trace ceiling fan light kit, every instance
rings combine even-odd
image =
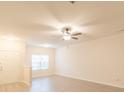
[[[79,32],[77,33],[71,33],[73,32],[71,27],[64,27],[63,29],[62,27],[63,39],[64,40],[68,40],[73,39],[78,40],[78,37],[76,37],[83,34]]]
[[[70,40],[71,38],[71,36],[69,35],[64,35],[63,38],[65,40]]]

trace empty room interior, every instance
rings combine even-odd
[[[0,1],[0,92],[124,92],[124,2],[122,1],[64,1]]]

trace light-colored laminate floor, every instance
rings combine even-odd
[[[0,92],[23,92],[28,91],[28,86],[26,84],[19,82],[15,83],[8,84],[0,85]]]
[[[3,86],[2,85],[2,89],[0,86],[0,92],[1,90],[1,89],[5,91],[25,91],[29,92],[27,91],[32,92],[124,92],[124,89],[110,86],[99,84],[94,83],[86,81],[74,79],[60,76],[53,75],[55,76],[51,76],[36,78],[32,80],[32,84],[30,88],[29,89],[26,85],[19,83],[15,83],[15,86],[14,84]]]

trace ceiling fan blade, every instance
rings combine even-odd
[[[73,34],[71,35],[73,36],[82,35],[82,33],[75,33]]]
[[[78,40],[78,38],[76,37],[70,37],[73,39]]]

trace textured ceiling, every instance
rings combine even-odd
[[[54,47],[58,47],[64,45],[82,42],[87,40],[91,40],[94,39],[113,34],[118,34],[116,33],[122,32],[120,30],[124,29],[124,2],[107,2],[101,2],[103,1],[97,2],[89,2],[83,1],[78,2],[78,1],[73,4],[70,4],[72,3],[66,1],[56,2],[51,1],[47,2],[40,1],[34,2],[36,1],[30,2],[22,2],[24,1],[18,2],[5,2],[1,1],[0,4],[0,37],[10,34],[14,35],[24,40],[29,44],[32,45],[36,45],[40,44],[41,45],[45,43],[52,45]],[[62,38],[61,27],[65,25],[70,25],[78,28],[78,31],[83,33],[79,40],[77,40],[63,41]]]

